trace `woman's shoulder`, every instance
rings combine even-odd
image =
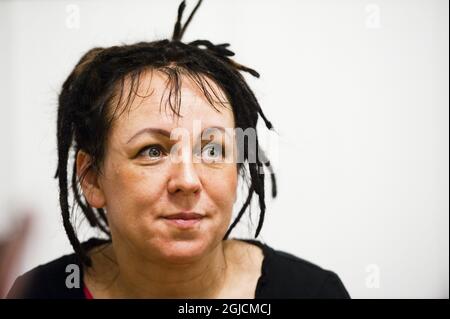
[[[309,261],[284,251],[275,249],[268,245],[257,240],[247,239],[245,241],[259,246],[262,250],[264,255],[261,272],[256,291],[256,298],[346,298],[351,298],[340,278],[335,272],[323,268]]]
[[[82,289],[82,267],[76,255],[73,253],[62,256],[47,263],[38,266],[26,272],[15,280],[12,287],[8,293],[7,298],[34,298],[38,299],[43,298],[83,298],[84,296]],[[82,244],[85,249],[91,248],[101,244],[104,240],[96,238],[92,238]]]

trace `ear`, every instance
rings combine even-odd
[[[76,159],[77,177],[80,182],[84,197],[90,206],[96,208],[102,208],[106,205],[106,201],[104,193],[99,182],[99,177],[97,173],[92,166],[92,158],[89,154],[82,150],[79,150],[77,154]]]

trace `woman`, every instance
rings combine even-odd
[[[248,207],[253,196],[259,197],[260,217],[255,234],[257,238],[263,224],[265,209],[265,169],[269,170],[272,182],[272,197],[276,196],[275,177],[268,160],[259,146],[256,129],[257,120],[260,115],[268,128],[272,127],[240,72],[244,71],[258,77],[258,73],[229,59],[234,54],[227,49],[228,44],[215,45],[205,39],[183,44],[181,39],[201,0],[183,25],[181,21],[185,5],[184,0],[180,5],[172,39],[153,42],[93,49],[84,55],[63,85],[59,98],[57,137],[58,141],[58,169],[55,177],[59,179],[61,211],[66,232],[75,252],[32,270],[18,279],[10,292],[10,297],[67,298],[349,298],[348,294],[337,275],[292,255],[276,250],[256,240],[226,239]],[[69,154],[73,148],[74,156],[71,183],[74,199],[91,225],[104,233],[108,239],[93,239],[81,244],[71,223],[71,209],[69,205],[68,168]],[[248,195],[235,220],[230,225],[239,174],[248,180]]]

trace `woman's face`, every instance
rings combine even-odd
[[[169,89],[164,94],[166,77],[158,72],[148,73],[141,77],[141,83],[138,93],[129,110],[117,117],[109,133],[102,173],[98,178],[100,193],[93,205],[106,208],[114,245],[121,245],[123,249],[129,249],[149,260],[160,260],[183,263],[203,256],[214,249],[221,241],[229,225],[233,206],[236,198],[237,176],[236,164],[234,160],[226,160],[220,156],[221,149],[225,147],[224,154],[228,157],[231,149],[235,151],[235,139],[230,129],[234,128],[234,117],[230,106],[216,105],[217,111],[209,104],[202,91],[186,77],[182,77],[180,117],[174,116],[169,107],[164,107],[169,94]],[[202,218],[188,221],[170,216],[178,213],[195,213]],[[201,133],[212,132],[211,138],[202,139]],[[174,144],[179,147],[177,153],[169,154],[175,150]],[[176,132],[175,136],[170,137],[171,132]]]

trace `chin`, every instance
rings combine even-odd
[[[193,262],[200,259],[209,253],[212,248],[211,243],[204,238],[200,238],[196,239],[171,239],[162,241],[158,248],[159,253],[163,259],[164,259],[168,262],[173,263],[180,264]]]

